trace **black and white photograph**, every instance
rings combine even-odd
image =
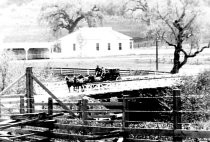
[[[210,142],[210,0],[0,0],[0,142]]]

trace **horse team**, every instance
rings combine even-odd
[[[85,85],[89,83],[101,82],[106,81],[111,81],[120,79],[120,76],[119,69],[109,69],[99,68],[98,64],[95,70],[95,74],[93,75],[83,75],[79,74],[78,76],[72,75],[74,76],[65,76],[66,83],[68,88],[69,92],[71,91],[71,88],[72,86],[74,91],[80,88],[82,89],[80,90],[84,90]]]

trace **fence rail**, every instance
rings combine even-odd
[[[70,75],[76,75],[80,74],[84,75],[91,74],[95,74],[95,69],[91,68],[90,69],[84,68],[50,68],[50,69],[54,74],[63,75],[61,76]],[[169,72],[158,71],[144,70],[128,70],[120,69],[120,75],[122,76],[137,75],[141,75],[156,74],[168,74]]]
[[[77,135],[73,134],[63,133],[62,134],[56,132],[53,136],[56,138],[60,138],[61,134],[64,139],[65,138],[78,139],[83,141],[92,137],[84,133],[88,131],[93,133],[104,132],[108,132],[118,130],[123,130],[127,135],[131,136],[131,135],[136,137],[130,137],[126,138],[126,141],[136,142],[143,141],[155,141],[151,139],[152,136],[159,136],[168,137],[168,139],[172,138],[176,141],[181,141],[188,138],[195,139],[199,138],[204,139],[210,139],[210,131],[204,130],[186,130],[182,129],[182,123],[180,118],[181,110],[179,110],[179,103],[181,97],[179,90],[174,90],[174,96],[170,96],[173,98],[174,107],[172,111],[136,111],[126,110],[125,108],[127,104],[126,100],[131,100],[135,99],[131,97],[122,99],[123,102],[112,103],[114,102],[106,102],[96,103],[90,102],[89,104],[87,100],[79,100],[78,103],[64,103],[70,107],[76,105],[73,112],[75,113],[79,113],[81,118],[79,123],[75,124],[75,119],[70,119],[66,120],[66,119],[59,118],[57,123],[53,127],[62,131],[76,131],[76,132],[80,131],[82,133]],[[140,113],[145,112],[149,113],[153,112],[158,113],[170,113],[173,117],[174,122],[167,125],[171,126],[166,128],[160,128],[161,124],[165,126],[164,122],[151,122],[147,124],[156,125],[153,123],[159,123],[159,127],[153,128],[154,127],[148,128],[133,127],[127,123],[145,123],[140,121],[129,121],[127,115],[132,112],[136,112]],[[111,110],[111,111],[104,108],[97,110],[90,107],[93,106],[114,106],[112,107],[121,106],[122,109]],[[106,118],[112,118],[113,114],[111,113],[122,113],[121,118],[112,120]],[[40,105],[47,106],[49,103],[38,103],[35,105]],[[145,140],[144,135],[151,136],[149,140]],[[55,112],[59,112],[58,108],[52,111]],[[101,125],[103,126],[92,126],[95,124]],[[92,116],[90,121],[88,116]],[[52,105],[58,105],[56,103]],[[141,139],[138,138],[142,137]],[[55,107],[50,107],[53,108]]]

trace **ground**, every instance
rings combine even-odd
[[[143,49],[138,49],[134,50],[132,54],[123,56],[92,58],[85,58],[57,59],[35,60],[30,60],[26,61],[24,60],[12,61],[12,65],[15,66],[13,65],[21,66],[19,65],[23,64],[26,66],[41,67],[58,67],[81,68],[95,68],[97,64],[106,68],[113,68],[137,70],[151,70],[155,71],[156,69],[155,59],[156,57],[155,53],[155,48],[151,48],[147,49],[145,48],[141,48]],[[210,59],[209,57],[210,53],[210,49],[204,51],[204,53],[203,53],[189,61],[180,71],[180,74],[194,74],[206,69],[209,69]],[[159,49],[159,59],[158,70],[161,71],[170,72],[171,68],[172,68],[173,50],[164,47]],[[60,82],[55,82],[51,81],[51,83],[47,83],[50,88],[58,88],[51,91],[58,97],[69,95],[67,87],[65,83],[65,79]],[[71,94],[70,98],[71,97],[78,97],[77,94]],[[38,94],[44,94],[38,91],[35,92]],[[47,100],[48,95],[46,95],[44,100]],[[40,99],[39,95],[36,97]],[[40,97],[43,99],[44,97],[45,96]]]
[[[18,61],[13,61],[13,65],[25,64],[25,66],[43,67],[47,67],[52,66],[50,67],[83,68],[95,68],[97,64],[106,68],[110,68],[129,69],[134,70],[132,69],[141,70],[151,70],[155,71],[156,69],[156,52],[155,47],[151,47],[153,48],[145,48],[137,49],[133,50],[132,54],[128,55],[120,56],[100,57],[94,58],[80,58],[60,59],[56,59],[36,60],[32,60],[24,61],[26,60]],[[209,63],[210,65],[210,49],[206,49],[203,53],[198,55],[197,57],[190,59],[189,60],[187,64],[179,71],[182,73],[195,73],[205,69],[210,68]],[[173,49],[164,47],[163,47],[159,49],[159,53],[158,58],[159,58],[158,69],[160,71],[170,72],[172,68],[173,64]]]

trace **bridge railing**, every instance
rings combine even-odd
[[[68,75],[76,75],[80,74],[84,75],[91,74],[95,74],[95,69],[91,68],[90,69],[84,68],[50,68],[54,74],[65,76]],[[138,75],[145,75],[154,74],[152,75],[157,74],[169,74],[169,72],[156,71],[146,70],[130,70],[120,69],[120,75],[123,76]]]

